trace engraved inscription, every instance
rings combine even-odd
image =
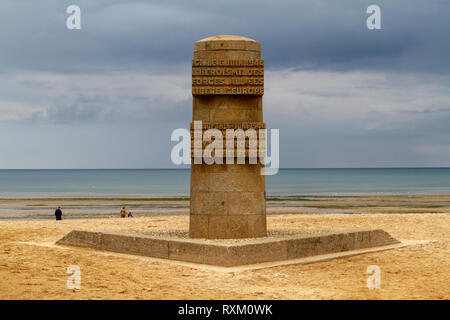
[[[230,68],[212,67],[193,67],[192,72],[192,76],[264,76],[264,68],[235,68],[228,67]]]
[[[202,122],[202,129],[205,130],[214,128],[217,129],[241,129],[245,130],[250,129],[265,129],[266,127],[266,123],[262,122],[235,122],[237,123],[231,122]],[[194,128],[194,124],[192,121],[190,124],[190,129],[193,130]]]
[[[193,75],[192,82],[193,86],[264,86],[264,78],[260,77],[256,78],[244,77],[238,78],[234,77],[230,78],[224,77],[194,77]]]
[[[203,59],[196,59],[192,60],[192,67],[210,66],[259,66],[263,67],[264,65],[264,60],[260,59],[213,59],[209,60]]]
[[[194,59],[192,62],[192,95],[264,95],[264,60],[260,59]]]
[[[245,158],[254,157],[258,154],[265,155],[266,149],[266,124],[263,122],[224,122],[202,122],[202,126],[196,128],[194,122],[191,122],[190,126],[191,138],[191,157],[201,157],[206,147],[211,144],[211,141],[205,141],[203,138],[206,130],[215,129],[220,131],[218,133],[221,139],[222,153],[219,157],[234,155],[235,158],[240,156]],[[230,138],[227,131],[231,129]],[[241,129],[241,135],[237,132]]]
[[[216,94],[229,95],[264,95],[264,89],[257,87],[225,87],[192,87],[192,95],[212,95]]]

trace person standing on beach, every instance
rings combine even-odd
[[[127,214],[127,212],[125,208],[125,206],[123,207],[122,208],[120,212],[120,216],[121,218],[125,218]]]
[[[62,220],[62,212],[61,207],[60,208],[59,206],[55,212],[56,220]]]

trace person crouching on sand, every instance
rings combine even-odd
[[[123,207],[122,208],[120,212],[120,216],[121,218],[125,218],[127,214],[127,212],[125,206]]]
[[[60,208],[59,206],[55,212],[56,220],[62,220],[62,212],[61,207]]]

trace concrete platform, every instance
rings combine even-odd
[[[399,244],[400,242],[381,229],[374,230],[332,231],[317,230],[299,231],[269,231],[269,237],[235,240],[221,240],[189,239],[184,232],[137,233],[129,234],[114,232],[98,232],[74,230],[57,242],[56,244],[91,248],[115,252],[172,260],[225,267],[231,267],[277,261],[289,260],[341,252]]]

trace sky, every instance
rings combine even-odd
[[[125,168],[175,168],[170,159],[170,152],[176,143],[170,141],[171,132],[178,128],[188,128],[192,118],[191,63],[194,42],[209,36],[225,34],[241,35],[260,41],[265,67],[264,119],[268,127],[280,129],[280,166],[285,168],[398,167],[450,166],[450,2],[446,0],[344,0],[265,1],[257,0],[200,1],[42,0],[1,0],[0,5],[0,169]],[[66,28],[67,7],[73,3],[81,8],[81,30],[70,30]],[[366,25],[368,6],[373,4],[381,7],[381,30],[369,30]]]

